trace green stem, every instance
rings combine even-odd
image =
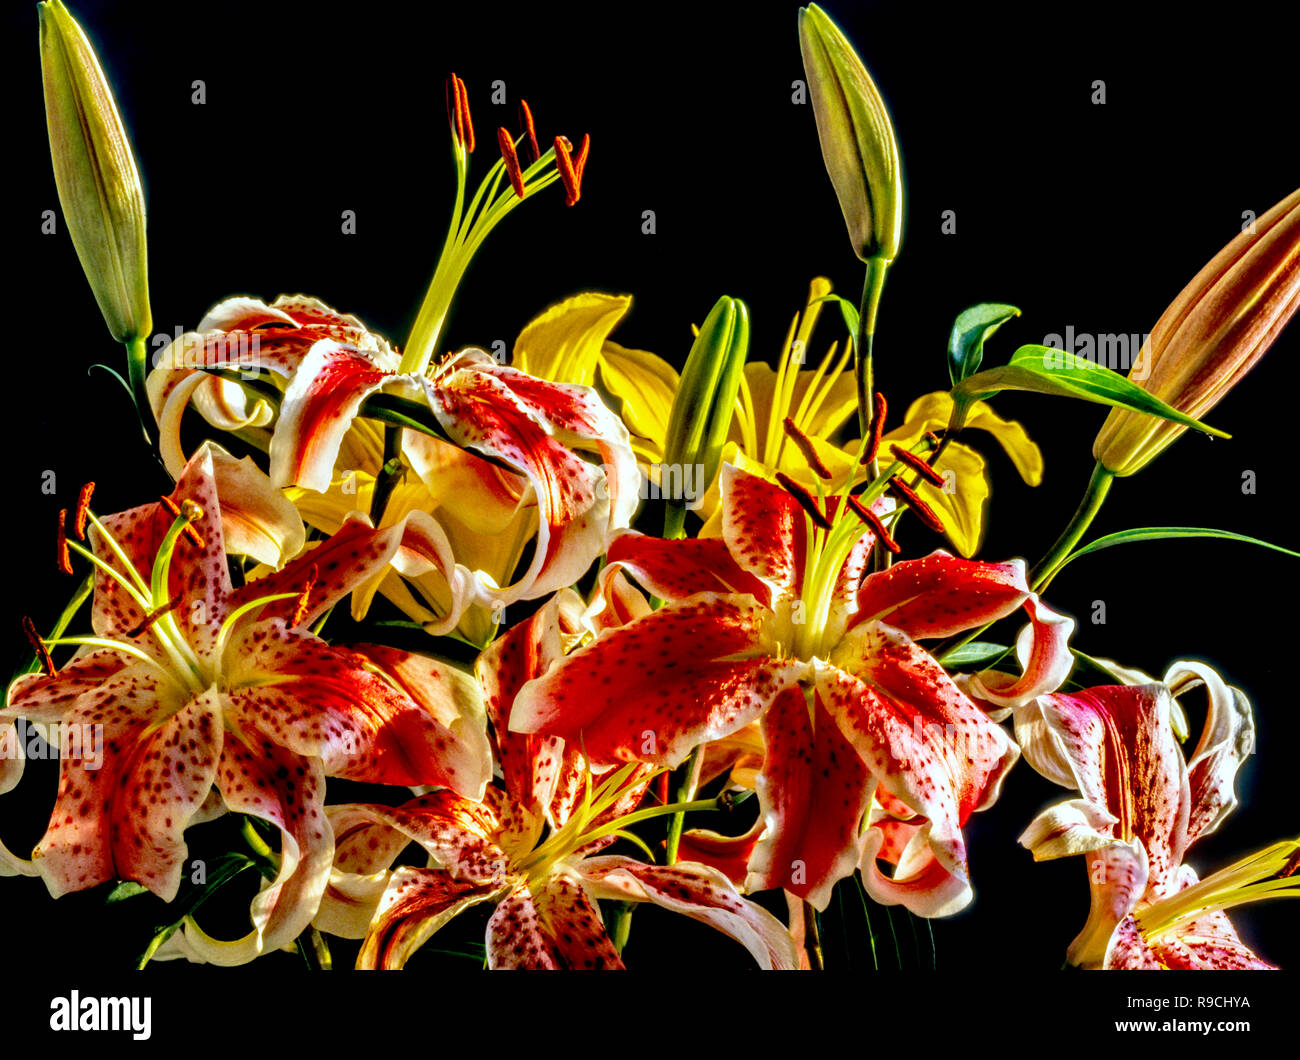
[[[819,921],[817,912],[811,904],[805,901],[803,913],[805,918],[806,946],[812,971],[825,971],[825,966]]]
[[[684,826],[685,810],[692,807],[689,801],[694,794],[698,783],[699,767],[702,763],[699,756],[699,747],[692,751],[685,764],[685,776],[677,791],[676,801],[687,805],[674,814],[670,822],[666,843],[665,864],[670,866],[676,863],[682,833]]]
[[[1086,491],[1078,507],[1065,529],[1045,555],[1028,573],[1029,587],[1036,593],[1046,585],[1087,531],[1106,498],[1115,476],[1098,462],[1094,468]],[[938,658],[976,639],[994,623],[990,622],[972,631],[942,642],[930,654]]]
[[[679,539],[685,537],[685,520],[686,510],[684,504],[672,501],[668,501],[665,513],[663,535],[664,539],[671,540]]]
[[[378,527],[381,523],[386,506],[402,470],[401,442],[403,428],[390,424],[385,427],[383,461],[380,472],[376,478],[370,511],[370,518],[373,525]]]
[[[612,940],[617,951],[621,954],[629,940],[632,913],[635,907],[633,903],[623,902],[618,905],[613,912],[612,917],[613,922],[611,934]]]
[[[889,263],[885,259],[874,257],[869,259],[859,309],[859,329],[855,341],[854,356],[857,387],[859,422],[862,436],[866,437],[871,425],[874,405],[873,401],[874,385],[873,360],[874,336],[879,305]]]
[[[1044,585],[1085,534],[1107,497],[1114,475],[1099,462],[1094,467],[1087,489],[1070,522],[1045,556],[1034,566],[1029,575],[1030,587],[1036,591]]]
[[[152,447],[153,441],[146,414],[151,409],[146,387],[147,364],[146,337],[140,336],[130,340],[127,344],[127,356],[128,376],[140,424],[146,443]]]

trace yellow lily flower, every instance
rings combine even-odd
[[[818,483],[803,454],[782,429],[787,416],[808,439],[832,478],[822,485],[828,491],[842,490],[857,471],[858,442],[839,445],[833,440],[849,425],[858,407],[849,345],[833,344],[815,368],[802,368],[825,299],[833,292],[829,280],[813,279],[804,311],[792,320],[777,369],[763,363],[747,363],[723,462],[773,481],[778,471],[814,491]],[[624,348],[607,337],[631,307],[631,296],[584,292],[550,308],[525,327],[515,347],[513,365],[530,374],[559,382],[593,385],[608,397],[628,427],[641,470],[651,484],[660,483],[667,424],[679,376],[669,364],[652,353]],[[953,546],[966,558],[978,551],[989,490],[985,459],[970,446],[956,442],[949,444],[934,465],[946,481],[942,488],[922,481],[916,490],[938,515]],[[1036,487],[1042,480],[1042,454],[1018,423],[1000,418],[982,401],[973,408],[965,427],[986,430],[1003,446],[1023,480]],[[941,390],[914,400],[900,426],[883,436],[882,446],[913,447],[928,432],[942,431],[949,421],[951,398]],[[706,522],[701,536],[715,536],[720,509],[717,478],[698,500],[697,514]]]

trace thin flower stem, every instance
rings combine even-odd
[[[854,346],[858,402],[859,423],[862,435],[866,436],[870,428],[873,411],[874,376],[873,365],[874,336],[879,305],[885,280],[888,262],[880,258],[872,258],[867,263],[867,268],[859,310],[859,327]]]
[[[1039,592],[1048,585],[1065,560],[1087,531],[1105,500],[1115,476],[1098,462],[1094,468],[1086,491],[1069,523],[1053,545],[1044,556],[1028,573],[1028,584],[1032,591]],[[938,658],[974,640],[992,626],[990,622],[974,630],[946,640],[935,648],[931,654]]]

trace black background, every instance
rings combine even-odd
[[[311,293],[402,342],[443,241],[453,188],[442,84],[451,69],[467,81],[480,145],[473,172],[487,168],[497,124],[514,125],[518,97],[529,99],[542,135],[593,136],[581,204],[566,210],[557,189],[515,213],[490,239],[466,279],[445,339],[449,347],[507,341],[544,306],[584,288],[634,293],[635,307],[614,338],[682,363],[696,322],[722,293],[746,299],[753,313],[752,357],[772,359],[815,274],[853,298],[862,279],[821,161],[810,107],[791,103],[791,82],[802,77],[793,4],[590,5],[299,4],[102,2],[75,5],[114,86],[145,175],[155,332],[193,327],[210,304],[230,294]],[[908,196],[904,247],[887,284],[877,339],[877,378],[899,415],[914,396],[948,386],[943,351],[953,316],[974,301],[1009,301],[1024,310],[985,351],[988,365],[1053,332],[1146,332],[1185,283],[1241,227],[1243,211],[1262,212],[1296,187],[1293,13],[1236,3],[1225,19],[1202,21],[1183,8],[1059,4],[1050,9],[831,2],[825,5],[856,44],[890,105],[903,154]],[[18,664],[20,613],[47,627],[68,588],[53,571],[53,515],[88,477],[98,481],[97,509],[112,512],[152,498],[167,482],[140,447],[125,394],[91,362],[123,363],[98,314],[66,234],[41,235],[41,211],[58,208],[44,127],[34,4],[5,2],[8,309],[6,442],[11,586],[0,650]],[[1131,546],[1082,560],[1054,583],[1049,602],[1080,617],[1078,647],[1159,674],[1174,657],[1205,657],[1253,698],[1260,746],[1238,778],[1243,807],[1188,859],[1203,873],[1295,830],[1294,560],[1239,545],[1205,541]],[[1300,333],[1293,325],[1252,375],[1208,418],[1234,440],[1185,439],[1139,476],[1118,482],[1095,530],[1154,524],[1215,525],[1295,546],[1294,394]],[[1087,912],[1086,874],[1077,859],[1036,865],[1014,840],[1037,811],[1065,795],[1022,765],[1011,774],[1000,803],[968,826],[976,901],[962,916],[933,924],[939,969],[996,988],[1054,973]],[[985,559],[1040,555],[1068,518],[1085,484],[1102,409],[1049,398],[1004,393],[997,409],[1023,422],[1046,454],[1046,483],[1029,490],[989,445],[996,481]],[[72,971],[126,967],[138,947],[88,895],[51,902],[38,880],[3,880],[4,950],[61,988]],[[1277,964],[1300,964],[1297,911],[1285,903],[1234,915],[1243,935]],[[0,832],[12,846],[39,837],[38,807],[53,798],[33,773],[0,812]],[[643,944],[647,966],[665,966],[675,953],[668,918]],[[489,103],[493,80],[505,81],[508,106]],[[56,498],[39,490],[45,469],[59,476]],[[957,234],[940,233],[943,210],[956,210]],[[341,211],[356,211],[356,235],[341,234]],[[1106,602],[1106,625],[1088,623],[1094,600]],[[642,210],[655,210],[657,234],[642,234]],[[1106,81],[1106,105],[1091,103],[1094,80]],[[207,104],[191,103],[194,80],[206,82]],[[1257,473],[1257,493],[1242,494],[1243,471]],[[937,545],[915,530],[909,551]],[[824,322],[816,345],[841,336]],[[687,950],[713,945],[690,931]]]

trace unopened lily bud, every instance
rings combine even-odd
[[[68,230],[99,307],[114,338],[125,344],[147,335],[151,326],[148,292],[144,197],[136,163],[109,86],[89,41],[59,0],[39,4],[40,50],[48,130],[58,195]]]
[[[841,206],[855,253],[863,262],[876,257],[892,262],[901,244],[903,196],[898,147],[894,130],[883,99],[852,46],[823,10],[813,4],[799,11],[799,34],[801,51],[824,161]]]
[[[1259,218],[1253,230],[1239,234],[1198,273],[1158,320],[1129,375],[1172,407],[1198,419],[1211,410],[1263,355],[1300,305],[1300,188]],[[1110,413],[1094,443],[1093,456],[1117,477],[1134,474],[1157,456],[1183,432],[1184,426],[1118,408]]]
[[[670,466],[702,465],[703,483],[711,483],[717,471],[732,419],[747,356],[749,336],[748,309],[743,301],[724,296],[718,300],[701,327],[685,364],[670,413],[665,442],[665,462]]]

